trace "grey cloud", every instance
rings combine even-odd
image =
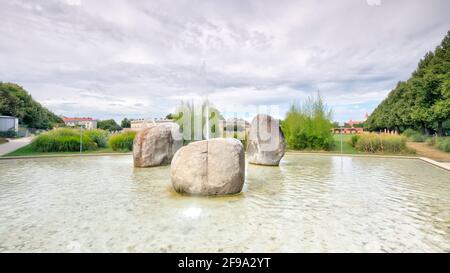
[[[300,99],[319,90],[335,110],[335,119],[347,119],[361,111],[371,111],[395,85],[397,81],[407,79],[421,57],[436,46],[450,28],[450,3],[444,0],[420,1],[382,1],[380,6],[369,6],[365,0],[329,1],[138,1],[134,2],[117,0],[101,1],[48,0],[44,1],[1,1],[0,6],[0,37],[0,80],[17,82],[25,87],[35,97],[57,113],[98,117],[137,117],[164,116],[173,109],[180,99],[192,96],[217,98],[216,105],[279,104],[285,107],[294,99]]]

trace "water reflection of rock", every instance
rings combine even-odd
[[[266,166],[250,164],[247,164],[246,173],[246,192],[250,191],[267,190],[271,191],[275,193],[277,189],[280,189],[283,184],[283,180],[284,180],[280,166]]]
[[[245,195],[241,193],[236,195],[203,197],[199,196],[188,196],[174,192],[170,182],[170,172],[169,167],[159,167],[148,169],[134,169],[133,174],[136,184],[136,199],[140,198],[140,208],[136,208],[133,213],[136,221],[139,221],[141,226],[145,226],[148,231],[165,234],[169,233],[173,235],[166,237],[154,237],[148,246],[159,246],[159,248],[150,247],[149,250],[158,251],[170,251],[171,247],[177,246],[177,251],[189,251],[189,248],[183,248],[191,242],[195,242],[196,251],[237,251],[242,246],[240,242],[245,241],[248,236],[247,232],[242,232],[242,226],[252,221],[247,208]],[[155,221],[155,219],[164,219],[164,221]],[[145,202],[141,198],[147,198]],[[212,248],[217,245],[216,249]]]
[[[296,156],[288,155],[282,159],[279,167],[268,167],[249,165],[247,175],[248,187],[245,194],[249,197],[249,205],[252,209],[252,222],[255,227],[250,236],[248,242],[262,246],[270,251],[288,251],[299,247],[299,242],[308,242],[307,245],[326,240],[318,235],[317,221],[320,217],[320,212],[327,203],[325,195],[330,190],[327,181],[331,178],[332,160],[326,157]],[[308,252],[306,244],[303,249]],[[311,251],[319,248],[312,248]]]

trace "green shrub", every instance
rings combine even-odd
[[[0,132],[0,137],[7,138],[13,138],[17,137],[17,134],[15,130],[7,130],[9,131],[4,131]]]
[[[443,138],[438,138],[436,145],[437,148],[445,152],[450,152],[450,137],[441,137]]]
[[[406,137],[411,141],[414,142],[425,142],[427,139],[427,137],[420,132],[416,130],[408,128],[401,134]]]
[[[39,152],[75,152],[80,150],[80,137],[78,129],[59,128],[45,133],[43,133],[36,137],[31,144],[32,150]],[[98,146],[93,140],[83,133],[82,140],[83,150],[94,150],[98,148]]]
[[[93,130],[88,130],[84,132],[84,134],[95,142],[99,148],[103,148],[107,147],[108,143],[108,132],[104,130],[100,129],[97,129]]]
[[[312,98],[307,99],[302,105],[293,104],[288,112],[287,111],[286,117],[281,126],[286,140],[287,146],[292,149],[301,150],[305,149],[316,150],[330,150],[334,144],[333,136],[331,131],[332,127],[331,117],[331,113],[323,102],[320,96],[314,99]]]
[[[427,137],[426,144],[430,146],[434,146],[436,143],[436,137],[429,137],[428,139]]]
[[[419,134],[421,133],[413,129],[408,128],[408,130],[407,128],[404,132],[403,130],[402,136],[403,135],[408,138],[412,136],[413,135]]]
[[[427,139],[428,138],[424,135],[420,133],[416,133],[412,134],[409,138],[412,142],[425,142]]]
[[[109,140],[109,146],[115,151],[131,151],[133,146],[133,142],[136,135],[136,132],[132,131],[126,131],[128,132],[124,132],[117,134],[112,135]]]
[[[383,152],[392,153],[409,152],[406,146],[406,138],[402,136],[394,135],[383,134],[369,133],[360,134],[355,146],[356,149],[363,152],[380,153],[385,153]]]
[[[358,142],[359,138],[359,135],[355,135],[357,134],[353,135],[352,135],[350,139],[350,145],[353,147],[355,147],[357,142]]]
[[[426,142],[427,144],[445,152],[450,152],[450,137],[429,137]]]

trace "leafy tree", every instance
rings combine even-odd
[[[440,45],[436,48],[434,52],[428,52],[419,63],[417,68],[406,82],[401,82],[397,84],[396,88],[391,91],[386,99],[382,101],[369,117],[366,123],[367,129],[372,130],[394,129],[401,130],[405,130],[409,128],[419,130],[426,134],[430,134],[436,131],[439,135],[443,135],[445,131],[450,129],[449,125],[450,115],[450,30]]]
[[[104,120],[98,121],[97,126],[100,129],[112,131],[117,131],[122,130],[122,127],[118,125],[114,119],[107,119],[109,120]]]
[[[124,118],[121,122],[121,127],[124,128],[130,128],[131,126],[131,120],[130,120],[126,118]]]
[[[21,86],[13,83],[6,83],[0,82],[0,114],[3,115],[13,116],[19,118],[19,123],[25,127],[41,129],[49,129],[55,126],[63,124],[63,120],[34,100],[31,95],[26,92]]]

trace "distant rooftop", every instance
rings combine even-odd
[[[96,120],[90,117],[80,117],[82,118],[76,117],[71,118],[67,117],[64,117],[63,120],[66,121],[94,121]]]
[[[146,119],[142,118],[143,119],[134,119],[130,120],[131,123],[135,123],[148,122],[154,122],[152,121],[159,122],[170,122],[174,120],[163,118],[150,118]]]

